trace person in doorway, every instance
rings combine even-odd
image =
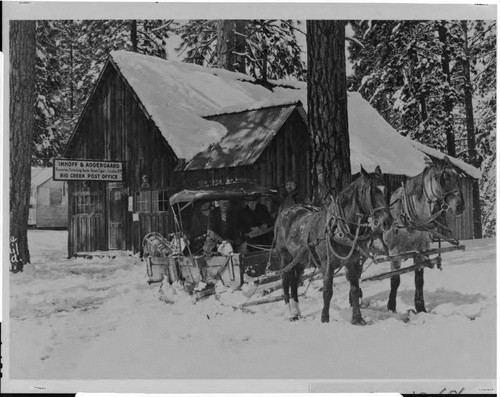
[[[287,181],[285,185],[285,196],[282,203],[281,208],[281,210],[292,206],[296,204],[297,202],[297,190],[296,183],[293,181]]]

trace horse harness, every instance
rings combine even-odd
[[[387,208],[383,206],[371,209],[367,216],[357,212],[358,221],[354,222],[348,221],[345,217],[341,208],[338,203],[338,199],[331,198],[333,204],[326,210],[325,230],[324,237],[318,238],[314,241],[309,241],[312,223],[310,223],[307,232],[310,255],[316,267],[320,266],[321,261],[315,248],[321,241],[326,241],[327,259],[330,263],[329,256],[330,252],[336,257],[341,260],[347,260],[352,256],[355,250],[361,251],[364,256],[370,256],[362,247],[360,242],[366,242],[372,239],[371,227],[378,225],[377,221],[373,215],[378,211]],[[335,250],[332,241],[343,246],[350,248],[350,252],[345,256],[339,255]],[[349,228],[349,224],[356,225],[356,232],[353,234]],[[366,229],[360,234],[361,228]],[[361,222],[365,217],[367,218],[365,222]]]

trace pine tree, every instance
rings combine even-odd
[[[27,234],[31,178],[31,144],[34,120],[33,112],[34,104],[35,46],[35,21],[19,21],[10,21],[10,39],[9,43],[10,65],[9,83],[10,95],[9,107],[10,151],[10,236],[17,239],[20,256],[24,263],[30,263]]]
[[[315,20],[307,22],[308,76],[308,116],[309,128],[312,138],[313,172],[313,186],[317,186],[316,201],[327,199],[330,194],[336,195],[351,182],[351,173],[347,110],[346,66],[345,53],[345,21],[325,21]]]
[[[496,219],[496,59],[497,55],[496,42],[496,33],[497,25],[495,20],[488,21],[474,21],[472,25],[469,51],[473,66],[472,71],[472,83],[475,93],[476,105],[474,110],[476,131],[476,151],[477,159],[480,164],[483,175],[480,185],[480,190],[483,232],[483,237],[490,237],[495,235]]]
[[[478,192],[482,191],[483,217],[488,223],[487,230],[494,231],[495,218],[494,205],[487,205],[492,196],[490,186],[493,182],[491,168],[497,163],[490,157],[495,157],[496,49],[496,21],[477,21],[465,23],[460,21],[352,21],[355,37],[364,46],[350,45],[351,60],[354,65],[354,74],[349,81],[351,89],[358,90],[386,119],[389,123],[401,133],[437,149],[462,159],[482,169],[491,178],[480,180],[480,188],[475,187],[474,192],[476,230],[475,235],[480,236],[478,221]]]
[[[446,65],[443,60],[453,52],[447,42],[448,34],[439,36],[438,31],[447,28],[438,21],[356,21],[352,23],[356,38],[363,43],[363,47],[351,44],[351,60],[354,64],[354,75],[350,80],[351,89],[360,91],[385,118],[392,125],[402,133],[440,150],[453,152],[453,137],[449,129],[454,117],[449,108],[456,96],[456,92],[449,83],[451,76],[447,74]],[[442,101],[444,91],[449,101]],[[452,60],[448,58],[448,66]]]
[[[451,58],[448,31],[445,21],[437,21],[437,30],[440,43],[442,47],[441,54],[441,62],[444,82],[443,97],[444,114],[445,116],[443,128],[445,132],[447,153],[455,158],[456,156],[455,136],[453,126],[453,102],[452,83],[450,67]]]
[[[35,89],[36,93],[35,112],[35,125],[32,142],[32,163],[40,165],[50,165],[50,159],[58,153],[64,143],[63,136],[69,134],[68,121],[68,114],[66,80],[66,71],[62,66],[66,57],[66,48],[63,43],[64,31],[64,22],[45,20],[36,22],[36,66]]]
[[[464,39],[464,53],[462,69],[465,108],[466,119],[467,139],[468,159],[470,164],[479,167],[480,165],[477,157],[474,115],[473,105],[472,101],[473,91],[471,80],[471,74],[470,70],[471,66],[469,36],[469,29],[467,21],[461,21],[462,30]],[[476,238],[482,238],[481,213],[479,191],[479,187],[477,183],[474,183],[473,188],[473,193],[472,197],[473,201],[473,214],[474,236]]]
[[[138,52],[167,58],[166,42],[176,25],[173,20],[97,20],[89,21],[69,20],[37,21],[37,61],[36,85],[37,99],[35,113],[35,130],[33,142],[33,157],[32,162],[36,164],[51,165],[52,158],[60,155],[82,111],[94,84],[108,57],[109,51],[121,49],[132,50],[136,47]]]
[[[217,67],[232,71],[235,71],[245,73],[245,60],[243,55],[245,48],[246,21],[242,20],[218,20],[216,22],[217,36],[215,53],[217,54]]]
[[[301,52],[295,33],[303,34],[297,21],[287,20],[246,20],[242,21],[226,20],[190,20],[179,27],[178,33],[182,40],[181,44],[178,49],[186,62],[207,66],[218,67],[243,72],[261,80],[288,78],[292,77],[303,81],[305,74],[305,68],[300,56]]]

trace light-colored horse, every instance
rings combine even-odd
[[[446,211],[451,210],[456,216],[464,212],[464,200],[460,187],[460,174],[446,156],[443,160],[434,160],[432,164],[426,167],[422,173],[406,181],[403,186],[397,189],[391,196],[391,213],[394,219],[394,227],[390,230],[383,233],[383,238],[391,256],[410,251],[425,251],[430,248],[433,238],[433,232],[438,230],[439,223],[445,222]],[[426,312],[423,292],[424,278],[424,268],[415,271],[415,295],[414,300],[416,312]],[[387,308],[392,311],[396,312],[396,301],[397,291],[400,284],[400,275],[391,277],[391,289],[388,301]],[[427,258],[418,256],[414,258],[414,265],[422,264]],[[396,260],[391,262],[392,270],[400,269],[401,261]],[[378,248],[382,248],[379,243]]]

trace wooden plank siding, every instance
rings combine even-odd
[[[460,187],[463,195],[465,208],[464,212],[460,216],[456,217],[452,213],[447,214],[447,218],[448,224],[452,231],[454,236],[459,239],[473,239],[473,217],[472,196],[473,184],[478,182],[471,178],[461,178],[461,185]]]
[[[129,196],[135,197],[135,193],[141,191],[141,178],[143,174],[149,175],[150,190],[176,190],[172,185],[172,171],[177,163],[177,158],[149,116],[135,94],[117,71],[112,63],[108,63],[82,115],[67,152],[67,158],[120,161],[124,163],[123,182],[119,187],[125,188]],[[68,213],[69,218],[68,249],[68,256],[73,256],[77,251],[107,250],[108,237],[107,208],[108,192],[111,184],[89,182],[88,194],[99,193],[104,197],[104,211],[102,216],[86,214],[76,214],[75,199],[83,191],[82,182],[70,181],[68,189],[69,198]],[[168,213],[160,212],[139,215],[139,222],[133,221],[131,212],[126,208],[126,215],[123,220],[123,240],[122,248],[136,252],[140,250],[142,239],[147,232],[156,231],[165,234],[169,232],[171,224]]]

